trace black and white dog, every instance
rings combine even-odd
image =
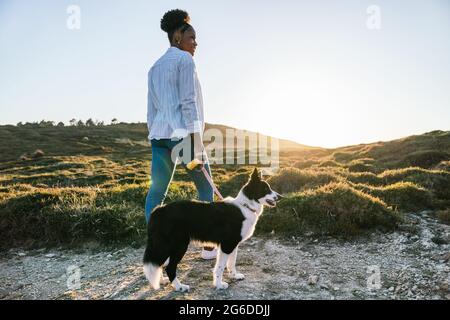
[[[148,226],[148,239],[143,261],[144,265],[144,272],[153,289],[159,289],[161,283],[165,284],[170,282],[176,291],[189,291],[189,286],[180,283],[176,276],[177,265],[183,257],[191,240],[199,243],[218,246],[219,250],[213,274],[213,284],[218,289],[226,289],[229,285],[221,279],[226,265],[231,277],[239,280],[244,279],[244,274],[238,273],[235,267],[238,245],[252,236],[258,219],[262,213],[264,204],[272,208],[283,197],[270,188],[269,184],[261,179],[257,169],[255,168],[249,180],[240,191],[236,198],[228,197],[221,202],[178,201],[157,207],[152,213]],[[166,267],[168,278],[162,276],[162,266]]]

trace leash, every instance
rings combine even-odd
[[[201,170],[202,172],[212,188],[213,188],[214,193],[218,196],[220,200],[221,200],[225,199],[223,197],[215,185],[211,177],[203,165],[201,168]],[[193,160],[187,164],[187,168],[190,170],[192,170],[196,168],[199,165],[204,164],[199,159],[195,159]]]

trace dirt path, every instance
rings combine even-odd
[[[237,264],[238,270],[247,276],[244,281],[231,281],[229,290],[217,291],[212,286],[212,269],[215,261],[204,261],[199,258],[199,249],[191,247],[179,267],[180,280],[192,287],[189,293],[174,293],[169,286],[156,291],[151,291],[142,272],[141,261],[144,249],[124,248],[117,250],[95,249],[63,250],[37,250],[29,251],[11,250],[0,257],[0,299],[450,299],[450,226],[438,224],[424,213],[410,217],[412,225],[416,225],[417,233],[398,232],[390,234],[375,233],[367,238],[346,242],[328,238],[317,239],[307,236],[300,238],[280,239],[275,236],[264,238],[252,238],[240,247]],[[379,270],[381,288],[377,290],[377,270]],[[76,288],[77,273],[80,275],[80,289]],[[374,274],[368,273],[368,268],[374,270]]]

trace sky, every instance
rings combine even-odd
[[[198,47],[194,58],[202,87],[206,121],[259,132],[313,146],[332,147],[390,140],[434,130],[450,130],[450,1],[395,0],[288,1],[284,0],[229,0],[225,1],[195,0],[186,1],[116,0],[0,0],[0,125],[45,120],[69,122],[72,118],[86,120],[90,118],[109,122],[114,118],[124,122],[145,122],[147,110],[147,72],[152,65],[169,47],[167,36],[160,28],[160,19],[167,10],[178,8],[188,11],[197,34]],[[73,22],[73,12],[66,11],[72,4],[80,9],[79,29],[68,28],[68,21]]]

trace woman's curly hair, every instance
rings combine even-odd
[[[161,29],[168,33],[169,41],[171,41],[174,33],[176,30],[181,29],[181,33],[185,31],[192,25],[189,24],[190,20],[190,16],[186,11],[178,9],[174,9],[166,12],[161,20]]]

